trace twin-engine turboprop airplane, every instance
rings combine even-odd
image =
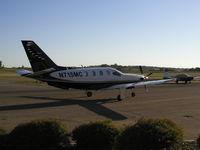
[[[118,89],[120,91],[117,97],[118,100],[121,100],[125,98],[125,93],[126,89],[132,89],[139,86],[145,86],[153,84],[161,84],[168,81],[173,80],[171,79],[151,81],[143,81],[148,78],[148,76],[132,74],[123,73],[113,68],[108,67],[88,68],[73,69],[56,65],[33,41],[22,41],[25,50],[29,60],[32,67],[33,72],[26,70],[18,70],[16,71],[19,75],[35,79],[41,81],[46,82],[50,85],[58,88],[67,89],[71,88],[76,89],[81,89],[86,91],[88,97],[92,96],[92,90]],[[136,94],[132,91],[131,95],[133,98]],[[140,67],[141,74],[143,74],[142,68]]]

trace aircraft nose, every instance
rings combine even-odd
[[[139,79],[142,81],[145,79],[143,77]]]
[[[147,76],[143,76],[139,79],[142,81],[146,79],[148,79],[148,77]]]

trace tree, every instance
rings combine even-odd
[[[141,119],[134,125],[126,128],[117,138],[115,144],[115,150],[165,150],[178,149],[182,146],[183,140],[183,133],[182,129],[175,124],[175,123],[168,119]]]
[[[22,150],[55,150],[68,149],[71,145],[70,146],[70,141],[68,137],[68,132],[66,126],[59,121],[55,120],[38,120],[19,125],[13,129],[9,135],[9,149]]]
[[[110,121],[97,121],[95,122],[89,122],[91,123],[81,125],[73,130],[72,135],[73,140],[77,143],[76,144],[77,150],[111,150],[116,136],[120,133],[120,130]]]
[[[0,129],[0,149],[2,150],[6,149],[8,145],[7,144],[7,140],[8,134],[7,134],[5,129],[1,128]]]

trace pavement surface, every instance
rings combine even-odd
[[[131,98],[129,89],[126,94],[127,98],[120,102],[116,100],[119,90],[94,91],[93,96],[89,98],[85,96],[85,91],[75,90],[63,90],[48,86],[34,86],[10,83],[8,80],[0,80],[0,126],[10,131],[16,126],[21,123],[37,119],[58,119],[67,125],[70,130],[79,125],[91,121],[109,119],[113,120],[114,123],[118,125],[129,124],[134,124],[140,117],[149,118],[168,118],[174,121],[184,129],[185,137],[186,140],[190,140],[195,139],[200,133],[200,83],[184,84],[168,84],[149,86],[149,91],[147,94],[143,87],[134,89],[137,97]]]

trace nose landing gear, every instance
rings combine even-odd
[[[125,93],[126,89],[122,88],[120,89],[120,93],[117,97],[117,100],[120,101],[122,101],[125,97]],[[135,97],[136,94],[133,92],[133,89],[131,89],[131,97]]]
[[[133,92],[131,94],[132,97],[135,97],[136,94]]]
[[[118,95],[117,98],[118,101],[122,101],[121,95]]]

